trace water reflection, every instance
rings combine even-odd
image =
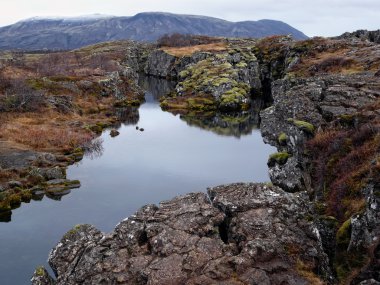
[[[157,103],[161,97],[170,93],[175,89],[176,84],[175,82],[162,79],[149,76],[146,76],[142,74],[139,77],[139,84],[142,89],[148,91],[148,92],[150,96],[146,96],[146,101],[149,102],[156,101]]]
[[[11,211],[7,211],[5,212],[0,212],[0,222],[7,222],[5,223],[11,222],[12,211],[11,213]]]
[[[242,136],[248,135],[252,133],[253,129],[257,129],[259,124],[259,113],[248,111],[250,112],[244,112],[232,114],[213,113],[193,114],[180,115],[181,120],[185,121],[189,126],[194,126],[210,131],[219,135],[226,136],[233,136],[239,138]]]
[[[138,123],[140,118],[138,107],[127,107],[123,108],[119,108],[115,109],[115,114],[119,121],[120,122],[116,123],[115,128],[119,128],[123,125],[126,126],[130,125],[134,125]]]
[[[99,138],[94,139],[90,142],[89,142],[82,147],[84,151],[84,155],[89,158],[91,159],[95,159],[101,157],[104,151],[103,144],[103,140],[100,136]]]
[[[252,100],[252,106],[250,110],[237,113],[228,113],[230,114],[215,112],[190,112],[180,115],[180,119],[186,122],[190,126],[197,127],[214,133],[223,136],[233,136],[239,138],[242,136],[250,135],[254,129],[259,127],[260,120],[259,113],[265,106],[265,102],[259,98]],[[175,83],[170,81],[157,78],[140,75],[139,78],[139,84],[143,89],[147,91],[146,96],[147,103],[154,101],[158,102],[161,97],[170,93],[175,89]]]

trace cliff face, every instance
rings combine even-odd
[[[58,279],[52,280],[43,268],[38,269],[33,278],[34,284],[114,284],[324,284],[378,284],[380,280],[379,272],[380,204],[380,107],[379,44],[355,39],[314,39],[296,43],[288,37],[274,37],[258,41],[229,42],[224,49],[201,51],[180,57],[171,50],[153,52],[147,58],[145,71],[156,76],[178,78],[176,93],[163,100],[192,100],[199,97],[199,93],[182,94],[184,84],[194,84],[193,89],[203,85],[203,99],[214,91],[212,82],[224,77],[222,75],[206,80],[199,76],[205,70],[226,68],[226,60],[230,65],[227,70],[248,76],[240,81],[247,83],[250,100],[255,94],[272,101],[272,106],[261,112],[261,129],[264,140],[277,147],[279,152],[270,157],[268,163],[272,185],[254,184],[231,184],[208,189],[208,194],[191,194],[162,203],[158,206],[145,206],[133,216],[119,224],[113,233],[106,235],[88,225],[76,227],[68,233],[51,253],[49,261]],[[210,102],[198,100],[199,108],[210,107]],[[211,60],[209,68],[195,68]],[[230,110],[221,109],[217,111],[229,114]],[[182,104],[185,111],[193,106]]]

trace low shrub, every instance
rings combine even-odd
[[[213,43],[220,42],[220,39],[207,36],[183,34],[175,33],[174,34],[168,35],[169,34],[164,35],[157,40],[157,45],[160,47],[181,47],[198,45],[209,44]]]

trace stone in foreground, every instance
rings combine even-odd
[[[90,225],[76,226],[63,237],[61,241],[51,252],[49,262],[56,276],[55,282],[48,278],[38,278],[41,268],[36,271],[32,280],[33,285],[58,284],[241,284],[307,284],[320,278],[312,272],[319,272],[321,276],[331,276],[327,269],[328,259],[323,252],[318,231],[307,219],[309,212],[307,195],[303,193],[287,193],[277,187],[263,184],[232,184],[210,188],[207,195],[203,193],[193,193],[160,203],[159,206],[149,205],[142,208],[134,215],[120,223],[112,234],[104,234]]]

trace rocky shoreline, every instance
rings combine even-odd
[[[89,225],[78,226],[69,231],[49,256],[49,262],[58,278],[53,282],[44,269],[38,269],[32,280],[33,284],[217,284],[307,284],[319,278],[311,272],[318,272],[328,279],[332,279],[328,266],[328,259],[322,248],[322,244],[317,228],[307,219],[311,214],[307,195],[303,193],[293,194],[285,192],[278,187],[261,184],[233,184],[208,189],[208,195],[201,193],[193,193],[154,205],[147,205],[117,226],[114,232],[106,235]]]

